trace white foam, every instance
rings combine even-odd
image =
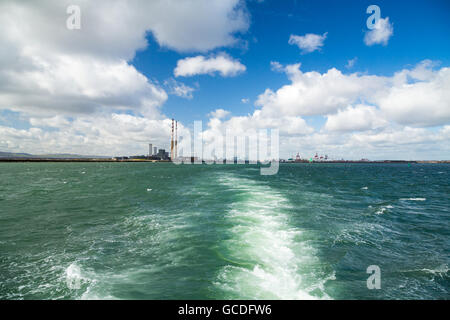
[[[387,209],[391,209],[394,207],[391,205],[387,205],[382,207],[376,212],[374,213],[378,215],[384,214],[387,210]]]
[[[428,199],[424,198],[402,198],[399,200],[408,201],[425,201]]]
[[[81,275],[81,270],[79,266],[75,263],[73,263],[65,270],[66,278],[66,283],[69,289],[76,290],[80,289],[81,287],[81,280],[82,282],[83,278]]]
[[[303,264],[307,264],[316,258],[311,253],[313,249],[301,243],[295,241],[302,231],[289,227],[288,216],[282,211],[292,207],[288,200],[268,186],[258,184],[251,180],[226,176],[218,179],[225,185],[233,189],[238,189],[243,200],[235,202],[228,211],[226,218],[234,225],[231,229],[232,239],[225,241],[227,259],[234,261],[235,265],[229,265],[221,270],[216,285],[240,298],[247,299],[317,299],[305,287],[302,282],[302,276],[298,269]],[[294,249],[302,248],[301,257],[296,254]],[[327,297],[322,289],[323,296]],[[321,287],[321,283],[315,287]]]
[[[65,269],[65,283],[68,288],[74,292],[79,299],[84,300],[89,300],[112,299],[113,297],[106,295],[100,295],[93,293],[93,289],[97,287],[98,282],[97,278],[93,272],[83,271],[79,265],[74,261],[70,266]]]
[[[368,190],[368,187],[366,186],[361,188],[363,190]]]
[[[435,275],[437,275],[443,277],[447,272],[448,274],[449,269],[447,265],[442,265],[434,269],[426,269],[428,268],[421,269],[421,271]]]
[[[148,188],[146,189],[148,193],[149,192],[153,190],[152,189]]]

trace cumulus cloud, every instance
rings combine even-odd
[[[88,115],[79,116],[72,120],[58,116],[52,119],[31,119],[29,123],[33,126],[28,129],[22,129],[0,126],[0,146],[4,149],[14,152],[28,152],[36,154],[51,153],[69,153],[103,155],[121,155],[146,154],[150,136],[153,144],[159,147],[167,147],[170,137],[171,119],[149,119],[142,117],[125,114],[111,113],[113,114],[97,114],[95,118]],[[178,131],[181,136],[187,131],[182,124],[178,122]],[[46,130],[47,125],[61,130]]]
[[[69,126],[70,125],[70,121],[65,117],[60,115],[57,115],[53,117],[43,118],[33,118],[33,117],[29,119],[30,124],[34,127],[41,128],[51,127],[52,128],[64,128]]]
[[[155,145],[167,148],[171,121],[161,111],[169,93],[190,99],[194,88],[170,78],[162,87],[130,64],[137,51],[148,47],[146,35],[151,35],[159,46],[182,52],[202,52],[240,43],[239,34],[248,30],[249,20],[244,4],[238,0],[188,0],[181,3],[160,0],[127,2],[122,0],[74,1],[4,1],[0,3],[0,19],[3,23],[0,42],[0,109],[18,111],[20,120],[29,124],[19,128],[10,127],[14,121],[2,121],[0,128],[0,149],[9,151],[39,153],[49,152],[114,155],[145,154],[149,140]],[[301,64],[284,66],[276,62],[272,63],[272,70],[286,73],[290,83],[279,88],[268,88],[257,97],[255,112],[242,116],[233,116],[223,108],[212,112],[203,136],[212,141],[229,129],[237,135],[260,129],[280,129],[282,157],[287,157],[299,151],[304,155],[320,152],[336,157],[359,158],[363,156],[373,158],[435,158],[450,152],[450,68],[439,68],[429,60],[414,67],[400,70],[390,77],[357,73],[348,74],[335,68],[322,72],[301,70]],[[179,60],[174,76],[191,76],[197,74],[219,74],[223,76],[233,76],[245,71],[245,65],[223,53],[213,56],[203,54]],[[320,35],[291,36],[290,43],[298,46],[305,53],[321,49],[327,33]],[[366,34],[367,44],[386,44],[394,32],[387,17],[377,28]],[[70,31],[66,27],[66,6],[77,3],[82,9],[82,29]],[[310,115],[326,121],[323,127],[314,129],[310,123]],[[178,123],[179,136],[188,131]]]
[[[362,131],[374,129],[378,128],[387,124],[387,121],[381,116],[380,111],[376,108],[372,106],[358,105],[354,107],[350,106],[343,110],[339,110],[336,114],[332,114],[327,116],[327,121],[325,125],[325,129],[331,131]]]
[[[424,61],[413,68],[400,70],[390,77],[355,73],[345,74],[335,68],[333,68],[322,74],[314,71],[308,72],[302,72],[299,64],[289,65],[281,68],[287,75],[291,82],[275,91],[268,89],[257,97],[256,105],[261,107],[268,114],[274,115],[281,114],[293,116],[326,115],[334,114],[350,105],[356,105],[362,102],[373,106],[380,110],[380,114],[388,120],[404,125],[417,126],[444,125],[450,122],[450,69],[445,67],[438,70],[433,70],[433,64],[429,61]]]
[[[170,78],[172,79],[169,79],[164,82],[165,86],[169,89],[169,93],[186,99],[192,99],[193,97],[193,93],[196,89],[192,87],[190,87],[183,83],[175,80],[176,79]]]
[[[224,118],[230,114],[230,112],[223,109],[217,109],[214,111],[209,113],[208,115],[212,118],[220,119]]]
[[[2,11],[7,22],[13,22],[18,18],[40,28],[31,28],[29,24],[22,24],[16,28],[17,35],[34,44],[38,43],[59,50],[66,49],[71,52],[87,52],[105,55],[133,57],[136,48],[141,49],[147,47],[146,32],[151,32],[159,45],[179,51],[206,51],[219,47],[232,45],[240,40],[235,36],[241,32],[246,32],[249,26],[249,17],[245,8],[239,0],[190,0],[179,2],[160,0],[147,1],[99,0],[94,2],[83,0],[63,0],[59,1],[43,0],[38,3],[10,1],[4,0],[2,6]],[[82,29],[76,32],[68,33],[66,29],[66,8],[70,5],[79,5],[82,13]]]
[[[307,125],[305,120],[300,117],[281,116],[279,117],[269,117],[261,110],[256,110],[253,114],[246,116],[235,116],[225,120],[215,117],[211,118],[207,126],[202,134],[206,150],[215,149],[215,153],[220,159],[225,136],[229,135],[239,138],[242,144],[245,144],[245,136],[251,140],[251,137],[256,137],[260,130],[267,132],[267,129],[277,129],[282,137],[287,137],[294,136],[298,137],[307,135],[313,133],[313,129]],[[257,144],[254,141],[253,144],[249,145],[249,149],[253,150],[253,155],[256,155]],[[230,146],[226,145],[228,155],[233,154],[234,150]],[[245,150],[237,150],[238,155],[242,158],[245,156]],[[260,154],[260,159],[266,159],[264,154]],[[210,152],[206,151],[206,157],[210,157]],[[250,156],[251,161],[257,158]],[[268,142],[265,140],[261,140],[260,143],[265,143],[262,141]]]
[[[293,35],[291,35],[288,42],[290,45],[294,45],[298,46],[301,50],[302,54],[314,52],[313,51],[319,50],[323,47],[324,43],[325,40],[327,36],[327,32],[322,35],[314,34],[309,33],[303,36]]]
[[[375,24],[372,30],[366,32],[364,39],[364,41],[367,46],[371,46],[377,44],[387,45],[390,38],[393,34],[393,25],[389,21],[389,17],[384,18],[380,18]]]
[[[226,54],[222,53],[216,56],[208,57],[201,56],[191,57],[179,60],[173,74],[177,77],[182,76],[186,77],[204,74],[209,74],[211,75],[217,72],[221,75],[225,77],[234,76],[245,71],[246,67],[237,60],[235,60]]]
[[[133,58],[136,51],[147,47],[146,32],[151,32],[160,45],[180,51],[191,50],[203,51],[236,43],[235,33],[248,29],[248,14],[238,0],[226,1],[193,0],[175,4],[167,1],[144,1],[128,2],[120,0],[108,1],[100,0],[93,3],[86,1],[44,1],[38,3],[30,2],[4,1],[0,4],[0,19],[3,23],[0,44],[2,48],[0,63],[0,108],[13,108],[20,111],[45,112],[94,112],[103,107],[124,108],[151,113],[165,102],[167,96],[163,89],[148,79],[127,62]],[[82,13],[82,30],[67,30],[66,25],[66,7],[71,4],[79,5]]]
[[[282,113],[283,112],[273,113],[271,110],[264,108],[253,111],[253,113],[245,116],[233,116],[225,120],[225,118],[230,115],[230,112],[223,109],[218,109],[213,112],[209,113],[210,119],[207,130],[205,130],[205,137],[212,137],[218,135],[225,134],[227,129],[234,134],[245,135],[247,132],[262,129],[278,129],[282,135],[304,135],[312,133],[314,131],[312,127],[310,127],[302,117],[294,115],[294,116]]]
[[[300,64],[284,66],[276,62],[272,63],[276,70],[286,73],[291,83],[276,90],[268,89],[258,97],[256,104],[259,109],[246,116],[233,116],[225,120],[211,118],[203,136],[213,141],[228,130],[238,135],[248,135],[258,129],[280,129],[280,157],[291,157],[298,152],[303,156],[309,156],[318,152],[336,159],[359,159],[363,157],[374,159],[442,159],[442,154],[450,154],[450,128],[448,124],[450,120],[450,99],[449,68],[436,69],[436,64],[429,61],[424,61],[413,68],[400,70],[390,77],[356,73],[346,74],[334,68],[322,73],[301,71]],[[324,117],[326,121],[322,128],[312,128],[307,121],[309,116]],[[435,130],[430,130],[422,126],[444,126]],[[412,91],[416,91],[416,96],[408,97]]]
[[[249,27],[249,15],[242,1],[238,0],[202,0],[174,1],[159,0],[155,1],[140,1],[138,6],[142,15],[145,15],[151,23],[150,29],[154,35],[159,44],[180,51],[207,51],[218,47],[234,45],[240,41],[235,34],[246,32]]]
[[[397,77],[402,77],[406,75],[410,80],[402,82],[389,88],[386,94],[380,97],[378,101],[380,109],[385,112],[388,118],[405,125],[422,126],[432,126],[445,124],[450,122],[450,68],[443,68],[427,76],[423,74],[416,74],[417,70],[407,71],[397,74]],[[426,77],[426,80],[421,80],[422,75]]]
[[[5,68],[0,71],[0,108],[7,108],[11,110],[26,112],[32,114],[52,114],[56,112],[66,114],[91,113],[105,108],[118,109],[128,109],[146,113],[155,112],[155,109],[166,101],[167,95],[163,89],[153,83],[124,60],[105,61],[96,57],[81,57],[66,55],[57,55],[52,53],[44,57],[39,55],[31,58],[35,64],[28,70],[9,70]]]
[[[160,109],[167,99],[167,93],[156,81],[152,81],[130,64],[137,51],[148,47],[147,36],[151,35],[160,46],[181,52],[204,52],[220,47],[240,44],[239,34],[247,31],[249,24],[249,16],[244,4],[239,0],[193,0],[174,2],[160,0],[150,1],[99,0],[94,2],[82,0],[40,1],[0,1],[0,20],[2,24],[0,41],[0,109],[19,112],[22,119],[29,119],[30,129],[2,128],[0,147],[11,150],[34,151],[39,147],[44,152],[66,152],[89,153],[94,150],[96,154],[137,150],[135,143],[158,138],[157,131],[144,130],[146,138],[140,139],[138,134],[126,134],[133,131],[130,125],[160,128],[167,120]],[[78,5],[81,9],[81,30],[66,29],[66,8],[70,5]],[[191,99],[193,89],[179,82],[168,84],[169,93]],[[115,141],[120,148],[112,148]],[[127,113],[130,118],[126,118],[122,113]],[[109,146],[102,150],[99,146]]]
[[[290,80],[292,84],[286,85],[275,91],[268,89],[258,97],[256,104],[272,114],[301,115],[299,116],[312,115],[324,115],[335,112],[340,108],[343,108],[357,100],[366,96],[370,96],[373,91],[377,91],[384,87],[386,79],[382,77],[355,74],[345,75],[334,67],[323,74],[314,71],[308,72],[303,72],[300,70],[301,64],[294,64],[282,68]]]
[[[242,98],[241,101],[242,103],[246,104],[250,102],[250,99],[248,98]]]
[[[448,125],[436,131],[429,130],[422,128],[418,128],[395,126],[388,126],[378,130],[372,130],[356,132],[343,132],[339,134],[332,132],[317,131],[305,137],[299,137],[295,136],[280,138],[284,157],[290,157],[299,152],[302,157],[309,157],[317,152],[320,154],[326,154],[332,159],[355,159],[368,158],[373,160],[396,159],[410,160],[419,159],[426,159],[430,160],[443,159],[447,158],[450,151],[450,138]]]

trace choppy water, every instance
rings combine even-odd
[[[450,264],[450,167],[446,165],[316,164],[282,164],[278,175],[261,177],[257,166],[233,165],[184,165],[140,163],[1,163],[0,171],[0,299],[302,299],[450,299]],[[368,265],[378,265],[381,270],[381,290],[367,290]]]

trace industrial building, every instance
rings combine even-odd
[[[149,144],[149,148],[148,159],[155,160],[167,160],[176,159],[177,157],[177,148],[178,144],[177,137],[177,126],[178,122],[173,119],[172,120],[171,133],[170,150],[170,154],[163,149],[161,148],[159,149],[151,143]]]
[[[159,148],[151,143],[149,143],[148,148],[148,154],[146,157],[145,155],[126,157],[115,157],[114,159],[118,160],[133,159],[139,159],[158,160],[169,161],[172,159],[178,159],[177,149],[178,145],[177,132],[178,121],[172,119],[170,149],[170,153],[163,148]]]

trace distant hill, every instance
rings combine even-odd
[[[25,153],[19,153],[1,152],[0,150],[0,158],[24,158],[22,157],[30,158],[34,157],[33,155]]]
[[[0,158],[41,158],[50,159],[48,158],[55,159],[73,159],[100,158],[111,158],[108,156],[85,155],[69,154],[50,154],[36,155],[25,153],[21,153],[1,152],[0,150]]]

